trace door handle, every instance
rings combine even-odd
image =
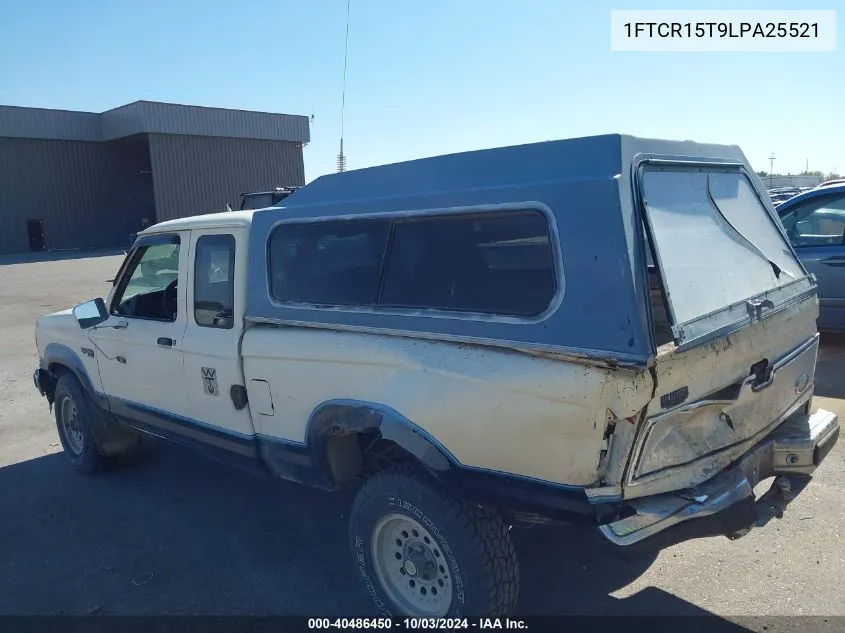
[[[175,340],[171,338],[165,337],[159,337],[157,340],[157,344],[162,346],[169,347],[173,347],[175,344]]]
[[[830,266],[845,266],[845,257],[841,256],[834,256],[836,257],[831,257],[820,261],[820,263]]]

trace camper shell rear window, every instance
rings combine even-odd
[[[776,303],[791,300],[803,291],[803,286],[795,283],[806,276],[774,218],[768,211],[747,175],[739,167],[714,164],[646,164],[639,175],[640,191],[644,205],[651,242],[654,248],[674,329],[676,343],[712,335],[747,314],[746,302],[762,295]]]

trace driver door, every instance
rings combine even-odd
[[[148,236],[140,239],[113,291],[109,301],[109,319],[91,332],[92,342],[96,343],[101,380],[114,414],[155,433],[173,429],[172,418],[186,415],[187,403],[183,362],[183,340],[186,324],[186,279],[190,233],[186,232]]]

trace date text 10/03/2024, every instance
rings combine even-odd
[[[458,618],[311,618],[308,621],[308,630],[333,629],[360,630],[373,629],[422,630],[459,630],[463,629],[492,630],[524,630],[528,628],[524,620],[507,618],[482,618],[476,619]]]

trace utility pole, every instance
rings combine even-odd
[[[770,183],[769,185],[771,189],[771,187],[773,183],[773,168],[774,162],[776,158],[773,152],[769,158],[770,162],[770,168],[769,177]]]

